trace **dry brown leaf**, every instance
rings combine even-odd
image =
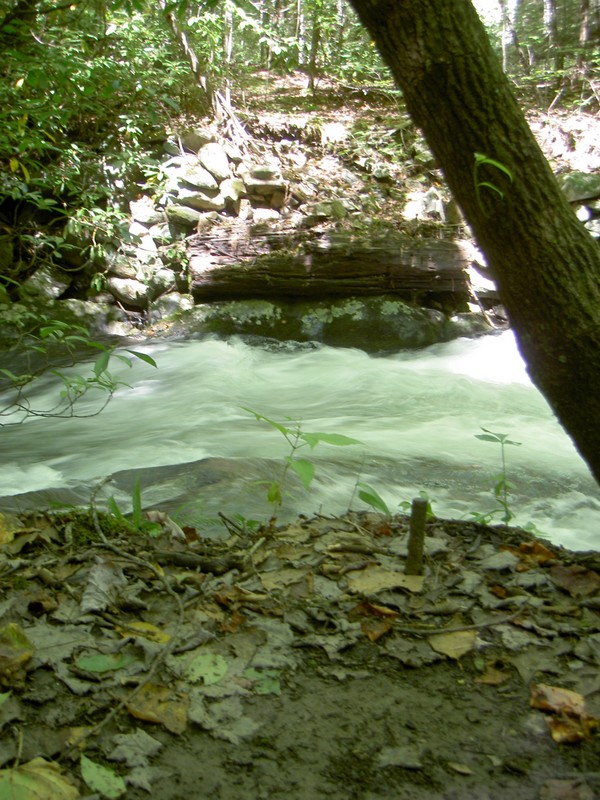
[[[126,706],[129,713],[135,718],[150,722],[159,723],[172,733],[179,734],[183,733],[187,725],[187,703],[181,699],[171,690],[167,687],[149,683],[141,689],[138,693]]]
[[[483,674],[475,679],[475,683],[494,686],[499,686],[511,678],[510,674],[499,669],[492,664],[488,664]]]
[[[376,642],[386,634],[392,628],[392,624],[383,620],[371,619],[362,621],[361,626],[361,630],[371,642]]]
[[[589,570],[581,565],[570,565],[558,564],[550,568],[549,572],[552,579],[555,584],[566,591],[574,597],[591,595],[600,589],[600,576],[595,571]]]
[[[552,716],[547,719],[547,723],[549,728],[552,739],[559,744],[571,744],[579,742],[589,738],[598,727],[598,720],[591,716],[586,714],[576,717],[570,716],[566,714],[556,716]]]
[[[399,612],[386,606],[375,604],[367,600],[363,600],[349,611],[348,615],[350,619],[360,616],[369,616],[393,619],[399,616]]]
[[[466,630],[464,631],[457,631],[450,633],[445,633],[435,634],[428,637],[428,641],[433,650],[450,658],[458,659],[473,649],[477,635],[475,630]]]
[[[387,569],[375,564],[370,564],[363,571],[352,573],[347,576],[348,587],[350,591],[362,593],[367,595],[390,589],[405,589],[411,592],[419,592],[423,589],[424,576],[410,576],[403,573]]]
[[[554,712],[563,712],[577,716],[585,713],[585,702],[583,696],[576,692],[560,687],[556,687],[541,683],[531,685],[531,698],[530,703],[531,707]]]

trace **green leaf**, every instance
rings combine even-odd
[[[245,411],[251,414],[259,421],[264,421],[266,422],[285,436],[291,435],[293,432],[281,424],[247,407],[240,407]]]
[[[495,435],[480,434],[476,434],[475,437],[476,438],[483,441],[488,441],[496,443],[500,443],[503,441],[500,439]]]
[[[304,440],[313,449],[318,444],[322,442],[328,444],[336,446],[346,446],[358,444],[362,444],[360,441],[344,435],[338,434],[332,434],[317,432],[313,432],[311,433],[301,433],[300,438]]]
[[[500,162],[483,154],[475,152],[475,158],[476,166],[491,166],[501,171],[512,181],[514,180],[513,175],[510,169]]]
[[[89,788],[107,798],[117,798],[123,795],[126,790],[126,785],[124,780],[111,769],[96,763],[82,754],[80,761],[80,768],[83,779]]]
[[[357,485],[359,498],[364,502],[387,516],[390,516],[390,511],[388,506],[375,489],[373,489],[370,485],[363,483],[358,483]]]
[[[493,191],[498,195],[499,195],[501,199],[504,199],[504,192],[502,191],[492,183],[485,181],[477,183],[478,188],[487,188]]]
[[[202,681],[204,685],[210,685],[218,683],[227,673],[229,668],[228,663],[222,655],[213,653],[201,653],[194,658],[188,666],[186,670],[186,679],[193,683]]]
[[[51,800],[77,800],[80,796],[77,789],[66,776],[62,775],[58,765],[46,761],[41,756],[17,767],[0,770],[0,800]]]
[[[285,459],[292,469],[299,477],[305,489],[308,489],[314,477],[315,472],[315,468],[313,463],[307,459],[287,457]]]
[[[108,507],[110,511],[119,521],[123,523],[127,523],[127,521],[120,509],[114,497],[110,496],[107,501]]]
[[[136,358],[156,368],[157,368],[157,364],[154,359],[150,356],[144,353],[137,351],[135,351],[128,349],[125,350]]]
[[[262,669],[248,668],[243,673],[244,677],[253,682],[253,689],[255,694],[262,695],[281,695],[281,690],[280,671],[273,669]]]
[[[105,351],[97,358],[94,364],[93,371],[97,378],[104,373],[108,366],[110,359],[111,355],[111,351]]]
[[[113,671],[125,668],[138,660],[135,656],[121,653],[82,655],[75,660],[75,663],[78,668],[93,673],[101,673]]]
[[[269,486],[267,493],[267,498],[269,502],[279,506],[282,504],[282,498],[281,487],[278,481],[273,481]]]

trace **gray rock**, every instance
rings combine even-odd
[[[244,196],[245,192],[245,188],[244,181],[239,178],[228,178],[220,183],[219,190],[220,194],[224,197],[226,201],[237,203],[238,200]]]
[[[215,142],[211,142],[204,145],[198,152],[198,160],[219,182],[230,176],[229,160],[223,146]]]
[[[94,335],[105,335],[121,337],[126,336],[139,335],[139,331],[130,324],[127,314],[115,305],[94,302],[87,300],[68,299],[59,301],[53,309],[53,316],[56,318],[80,322]]]
[[[172,292],[158,297],[151,305],[150,312],[150,318],[154,323],[162,319],[175,316],[175,315],[192,310],[194,307],[194,301],[191,295]]]
[[[179,177],[179,181],[192,187],[211,192],[218,190],[218,184],[213,175],[200,164],[196,164],[184,168],[181,172]]]
[[[564,193],[570,202],[583,201],[589,199],[594,199],[600,197],[600,174],[592,174],[581,172],[573,172],[559,178],[560,183]]]
[[[223,144],[223,148],[229,160],[235,164],[241,163],[243,159],[243,156],[239,148],[229,141],[225,141]]]
[[[110,265],[109,269],[109,273],[114,276],[123,279],[134,279],[137,277],[139,269],[139,265],[134,258],[121,254],[117,254]]]
[[[278,183],[282,181],[281,174],[279,168],[272,165],[268,165],[257,165],[250,169],[250,178],[253,179],[264,182],[270,182]]]
[[[153,299],[163,294],[171,289],[176,285],[177,277],[174,271],[166,267],[162,267],[154,272],[149,281],[150,295]]]
[[[166,211],[167,217],[170,223],[187,228],[192,228],[196,226],[201,216],[200,211],[183,205],[174,204],[166,207]]]
[[[216,133],[209,128],[205,127],[200,127],[189,130],[183,133],[180,138],[182,146],[187,150],[197,153],[203,146],[211,142],[215,142],[217,138]]]
[[[263,197],[271,195],[276,192],[286,192],[286,184],[283,178],[268,180],[259,179],[254,177],[245,177],[245,183],[248,194]]]
[[[135,222],[142,223],[143,225],[150,226],[164,221],[164,213],[155,208],[154,204],[151,198],[145,195],[137,200],[129,202],[129,205],[132,218]]]
[[[115,298],[125,305],[135,308],[143,309],[147,307],[150,294],[149,286],[136,279],[129,279],[119,278],[111,276],[107,281],[108,288]]]
[[[333,346],[359,348],[368,352],[394,351],[406,348],[418,348],[452,338],[445,315],[441,312],[413,307],[393,297],[378,297],[342,299],[329,302],[277,303],[261,300],[219,302],[196,307],[196,311],[202,316],[202,331],[222,335],[243,335],[267,337],[283,341],[316,341]]]
[[[194,191],[181,188],[179,194],[175,201],[176,204],[180,204],[201,211],[220,211],[225,209],[225,198],[219,193],[208,193],[200,190]]]
[[[26,293],[48,298],[59,298],[67,290],[71,283],[73,277],[68,273],[63,271],[53,266],[44,266],[39,269],[24,282],[23,287]]]
[[[159,245],[167,244],[173,240],[173,236],[168,223],[164,222],[152,226],[148,231],[148,232],[155,242]]]
[[[278,211],[274,209],[268,208],[256,208],[252,211],[253,222],[257,224],[261,224],[267,222],[278,221],[281,217]]]

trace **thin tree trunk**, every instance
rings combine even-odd
[[[193,73],[199,85],[206,95],[207,101],[217,119],[220,115],[219,104],[210,80],[204,71],[201,65],[198,57],[190,43],[185,32],[180,26],[173,12],[168,10],[166,0],[158,0],[159,6],[163,12],[171,30],[189,62]]]
[[[600,247],[578,221],[560,189],[519,108],[479,18],[468,0],[351,0],[362,21],[369,30],[402,90],[409,112],[423,132],[494,273],[532,380],[543,393],[600,483]]]

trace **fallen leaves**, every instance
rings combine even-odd
[[[428,641],[433,650],[455,660],[459,659],[474,648],[477,635],[475,630],[466,630],[450,633],[440,633],[428,637]]]
[[[12,800],[77,800],[80,796],[76,787],[57,765],[42,758],[36,758],[29,762],[13,768],[0,770],[0,797]]]
[[[137,719],[161,724],[170,732],[178,735],[183,733],[187,726],[187,709],[188,705],[185,699],[166,686],[151,683],[147,683],[127,702],[126,707],[130,714]]]
[[[552,712],[552,716],[546,718],[553,740],[560,744],[568,743],[572,744],[589,738],[599,725],[599,721],[586,711],[584,697],[580,694],[570,690],[541,683],[532,685],[530,706],[542,710]]]

